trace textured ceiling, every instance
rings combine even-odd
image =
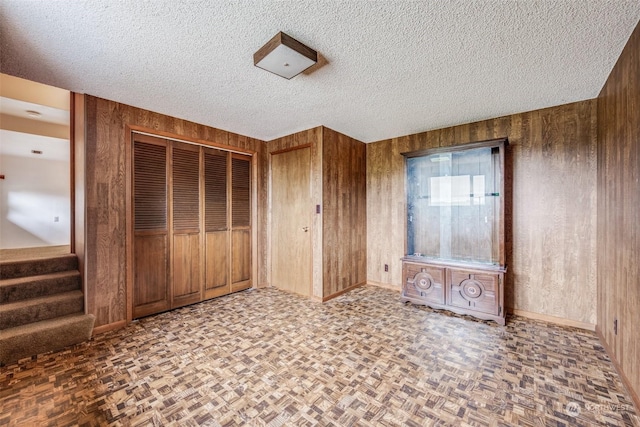
[[[640,0],[631,0],[371,1],[269,1],[85,0],[47,1],[1,0],[0,5],[0,71],[70,90],[98,96],[265,140],[324,125],[366,142],[596,97],[640,17]],[[252,54],[280,30],[317,50],[329,62],[314,72],[286,80],[253,66]]]

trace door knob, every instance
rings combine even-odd
[[[303,227],[304,232],[308,232],[309,227]]]

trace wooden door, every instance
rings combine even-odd
[[[228,200],[228,181],[229,153],[224,151],[205,148],[204,152],[205,234],[205,298],[211,298],[230,293],[229,270],[229,253]]]
[[[272,214],[271,223],[271,284],[280,289],[310,297],[312,290],[311,225],[310,164],[310,148],[306,147],[294,150],[271,154],[271,198],[270,202]]]
[[[166,140],[135,134],[133,144],[133,219],[134,223],[133,254],[134,287],[133,292],[133,317],[140,317],[170,309],[169,268],[168,246],[169,240],[167,208],[168,202],[168,189],[167,172],[168,152]]]
[[[172,265],[172,295],[171,304],[172,308],[201,301],[201,263],[200,206],[200,150],[198,146],[174,142],[171,159],[171,193],[170,202],[172,217],[172,249],[171,253]]]
[[[250,189],[251,175],[251,157],[233,153],[232,158],[232,171],[231,175],[232,193],[231,219],[232,225],[231,253],[232,267],[231,275],[233,292],[251,287],[251,193]]]
[[[132,154],[133,212],[134,223],[132,273],[133,318],[141,317],[252,287],[252,235],[251,156],[134,133]]]

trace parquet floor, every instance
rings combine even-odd
[[[246,291],[137,321],[122,330],[99,335],[91,341],[71,349],[24,360],[0,369],[0,425],[116,425],[133,426],[160,425],[255,426],[313,425],[356,426],[570,426],[640,426],[640,421],[611,363],[594,333],[513,317],[505,327],[398,302],[399,293],[366,285],[322,305],[272,289]]]

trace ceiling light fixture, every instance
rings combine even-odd
[[[43,115],[39,112],[34,110],[26,110],[26,114],[31,117],[34,118],[39,118]]]
[[[287,79],[290,79],[317,63],[317,52],[291,37],[283,32],[279,32],[254,54],[254,65],[258,67]]]

